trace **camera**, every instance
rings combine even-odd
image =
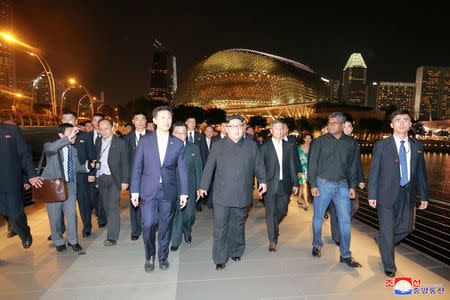
[[[101,167],[101,162],[97,160],[89,160],[88,163],[89,170],[90,172],[94,170],[99,170]],[[94,167],[92,167],[92,165],[94,162]]]

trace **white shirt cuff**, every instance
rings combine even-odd
[[[131,193],[132,197],[136,196],[139,197],[139,193]]]

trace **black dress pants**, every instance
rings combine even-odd
[[[270,243],[274,242],[277,243],[279,234],[279,225],[283,219],[287,214],[290,195],[282,191],[282,182],[280,181],[277,192],[272,195],[266,195],[265,198],[266,218],[268,238]]]

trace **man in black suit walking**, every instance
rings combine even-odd
[[[378,207],[379,227],[380,234],[375,238],[380,250],[385,273],[388,277],[395,277],[396,267],[394,260],[394,246],[414,230],[415,206],[418,193],[422,202],[419,209],[426,209],[428,204],[428,191],[426,169],[424,158],[424,152],[422,143],[407,136],[412,124],[409,112],[404,110],[399,110],[392,113],[390,126],[393,130],[393,135],[386,139],[378,141],[374,144],[369,176],[368,197],[369,205],[374,208]]]
[[[26,249],[30,247],[32,243],[32,238],[24,210],[23,201],[23,175],[32,185],[39,188],[42,184],[41,177],[36,176],[33,163],[32,158],[22,134],[18,126],[13,124],[0,123],[0,156],[2,159],[2,165],[0,169],[0,215],[7,216],[13,230],[18,234],[22,241],[23,247]]]
[[[198,196],[206,196],[214,173],[214,189],[213,193],[214,209],[213,258],[217,270],[223,269],[229,257],[235,261],[239,261],[245,249],[245,222],[249,206],[253,199],[253,186],[255,174],[259,184],[259,194],[265,193],[267,189],[266,180],[266,173],[263,160],[257,144],[253,141],[243,138],[244,129],[244,120],[242,116],[236,115],[227,116],[227,129],[228,137],[214,143],[203,171]]]
[[[89,199],[89,184],[95,182],[95,172],[93,171],[87,174],[83,173],[76,173],[76,197],[83,225],[82,232],[83,237],[87,237],[91,235],[92,225],[91,219],[92,217],[92,204]],[[79,163],[82,165],[88,160],[95,160],[95,153],[93,140],[88,133],[80,131],[77,135],[75,143],[73,145],[77,150]],[[61,119],[62,123],[69,123],[76,127],[77,121],[77,113],[68,111],[62,113]]]
[[[279,232],[279,225],[282,220],[287,214],[290,197],[292,191],[297,194],[299,184],[296,173],[294,160],[298,157],[292,150],[292,146],[286,142],[282,140],[283,136],[283,122],[280,120],[276,120],[271,123],[270,130],[272,138],[267,140],[260,148],[266,170],[267,185],[268,187],[264,200],[265,200],[267,228],[269,240],[269,251],[274,253],[277,249],[278,238]]]
[[[147,134],[151,134],[151,131],[146,129],[147,119],[145,113],[141,112],[134,112],[132,121],[136,129],[124,136],[124,140],[128,150],[128,159],[130,168],[130,183],[131,181],[131,173],[135,155],[136,151],[140,138]],[[140,206],[135,207],[130,200],[129,204],[130,208],[131,235],[131,240],[137,240],[142,232],[142,226]]]

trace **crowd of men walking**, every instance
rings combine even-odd
[[[47,162],[40,177],[35,171],[30,149],[17,125],[0,123],[0,155],[5,163],[0,170],[0,214],[7,217],[11,232],[18,233],[24,248],[31,247],[32,239],[23,206],[23,188],[40,187],[43,179],[64,178],[68,187],[68,199],[62,202],[46,203],[52,241],[57,251],[66,251],[66,244],[75,251],[84,253],[78,238],[76,201],[82,222],[82,237],[89,237],[92,230],[92,213],[96,216],[99,228],[106,227],[107,235],[104,246],[116,246],[120,230],[119,200],[121,191],[129,190],[130,202],[131,240],[136,241],[142,235],[145,247],[145,272],[154,271],[157,255],[161,271],[169,268],[169,252],[178,251],[183,239],[190,245],[196,212],[202,212],[202,202],[214,210],[213,246],[212,257],[217,270],[223,269],[229,259],[240,261],[245,251],[245,224],[256,181],[258,193],[265,205],[269,252],[276,252],[279,242],[279,225],[287,213],[292,193],[298,196],[298,203],[307,210],[309,206],[308,197],[310,191],[314,213],[313,219],[312,256],[321,258],[323,220],[329,208],[333,241],[340,247],[340,261],[353,268],[361,267],[350,251],[351,219],[358,208],[356,187],[363,189],[365,185],[358,144],[351,136],[353,122],[340,112],[330,114],[322,135],[313,141],[312,134],[303,132],[297,140],[288,134],[287,124],[282,120],[274,120],[270,125],[270,135],[263,142],[256,138],[252,127],[247,128],[244,118],[238,115],[231,115],[220,125],[221,133],[215,135],[213,127],[207,126],[202,134],[197,129],[195,117],[188,117],[185,122],[172,123],[172,109],[165,105],[152,110],[152,122],[148,122],[146,112],[135,112],[132,121],[135,128],[121,138],[113,134],[114,122],[97,113],[81,126],[77,126],[77,115],[72,112],[63,112],[54,138],[44,144],[43,154]],[[407,136],[412,124],[409,111],[397,111],[391,114],[392,137],[375,142],[369,176],[368,197],[370,206],[378,209],[380,233],[377,239],[386,276],[395,277],[394,246],[413,230],[416,198],[419,193],[421,201],[420,209],[425,209],[429,201],[423,148],[420,142]]]

